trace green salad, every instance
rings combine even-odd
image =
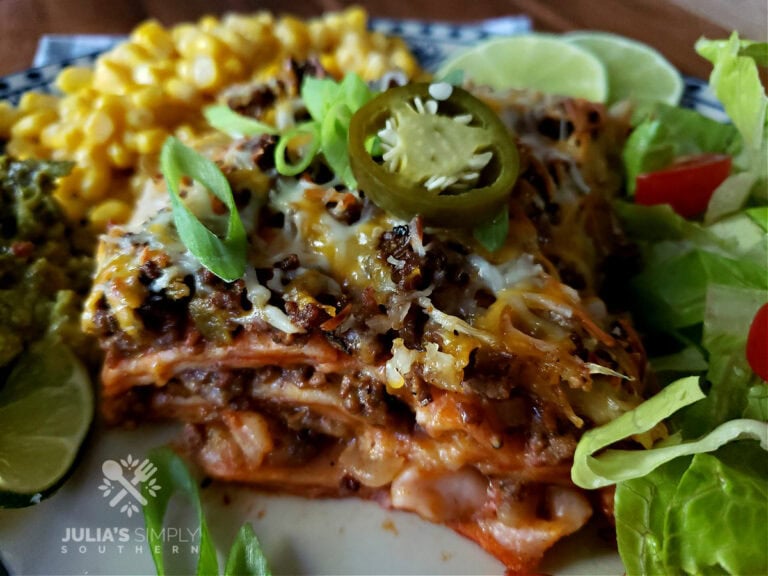
[[[643,268],[631,281],[627,304],[643,333],[653,366],[663,387],[659,394],[615,421],[586,433],[578,445],[572,472],[573,482],[587,489],[616,484],[615,513],[619,551],[628,574],[768,574],[768,310],[768,102],[757,68],[768,65],[768,45],[742,40],[734,33],[729,40],[699,40],[695,49],[714,65],[709,84],[732,122],[723,125],[688,109],[659,105],[640,111],[624,151],[629,196],[616,206],[629,234],[641,247]],[[646,449],[626,450],[604,449],[613,443],[645,432],[664,420],[671,436]]]

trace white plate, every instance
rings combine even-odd
[[[212,485],[202,491],[208,522],[221,557],[228,549],[241,523],[251,521],[275,573],[314,574],[502,574],[505,567],[472,542],[444,527],[422,521],[413,514],[383,510],[376,503],[353,500],[313,500],[264,494],[243,487]],[[138,430],[94,430],[73,475],[57,494],[36,506],[15,510],[0,510],[0,557],[12,575],[75,574],[153,574],[154,569],[141,514],[128,515],[120,511],[127,498],[112,508],[99,487],[104,483],[102,464],[106,460],[142,459],[148,450],[177,436],[172,426],[146,426]],[[530,25],[526,18],[506,18],[460,26],[409,21],[373,20],[373,28],[403,36],[426,67],[430,67],[454,50],[490,36],[525,32]],[[614,547],[590,528],[562,541],[549,554],[540,572],[560,575],[619,576],[625,572]],[[166,521],[165,543],[167,564],[174,567],[173,573],[194,573],[194,548],[199,542],[196,520],[182,501],[173,503]],[[63,65],[91,63],[96,55],[82,53],[84,45],[58,39],[59,48],[75,49],[63,61],[0,78],[0,98],[14,101],[27,90],[48,90]],[[687,79],[683,103],[715,118],[721,111],[700,80]]]
[[[416,515],[385,510],[374,503],[355,500],[313,500],[264,494],[246,488],[214,484],[201,490],[209,526],[221,556],[226,553],[241,523],[251,521],[276,574],[502,574],[505,567],[472,542],[446,528],[420,520]],[[31,508],[0,511],[0,538],[3,560],[11,574],[39,575],[48,574],[153,574],[154,569],[141,514],[125,515],[118,505],[112,508],[98,487],[103,483],[102,463],[109,459],[142,458],[147,450],[174,438],[178,432],[171,426],[147,426],[139,430],[96,430],[72,478],[52,497]],[[618,576],[624,572],[615,550],[591,530],[564,541],[553,550],[542,569],[545,573]],[[166,517],[166,556],[175,573],[194,572],[192,547],[199,543],[196,519],[180,497]]]

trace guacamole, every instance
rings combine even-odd
[[[56,178],[67,174],[71,167],[70,163],[29,160],[19,161],[0,155],[0,377],[0,387],[10,365],[30,343],[49,335],[58,336],[79,354],[92,355],[91,345],[79,328],[79,319],[82,302],[88,290],[93,266],[93,237],[85,227],[76,226],[68,222],[52,194]]]

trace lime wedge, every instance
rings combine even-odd
[[[607,79],[604,67],[600,61],[588,51],[576,45],[546,34],[531,34],[490,40],[477,45],[455,56],[442,65],[436,76],[440,78],[455,70],[463,70],[465,78],[471,80],[476,84],[489,86],[496,89],[518,88],[536,90],[542,92],[583,98],[599,102],[605,101],[607,94]]]
[[[93,418],[94,398],[89,376],[84,366],[66,346],[57,342],[46,340],[35,344],[18,362],[0,391],[0,507],[27,505],[39,500],[45,491],[55,486],[66,474],[72,465]]]
[[[577,32],[564,35],[563,40],[589,51],[602,61],[608,73],[608,103],[629,99],[636,101],[654,101],[674,105],[678,103],[683,91],[683,81],[678,71],[656,50],[645,44],[613,34],[600,32]]]

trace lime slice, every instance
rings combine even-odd
[[[563,40],[589,51],[602,61],[608,73],[608,103],[629,99],[636,101],[656,101],[674,105],[678,103],[683,91],[683,81],[678,71],[657,51],[649,46],[627,38],[608,33],[598,32],[577,32],[564,35]]]
[[[65,476],[72,465],[92,420],[94,404],[92,387],[86,368],[64,344],[47,340],[35,344],[17,363],[0,392],[0,507],[33,503]]]
[[[604,67],[600,61],[588,51],[573,44],[549,35],[541,34],[519,36],[489,40],[455,56],[442,65],[437,74],[438,79],[455,70],[463,70],[465,77],[480,85],[487,85],[497,89],[515,88],[536,90],[542,92],[583,98],[603,103],[607,96],[607,79]]]

